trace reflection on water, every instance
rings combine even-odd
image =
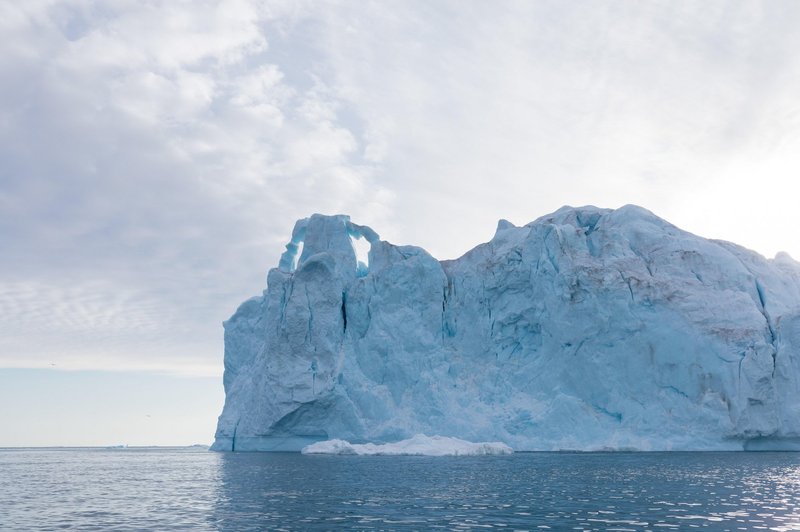
[[[653,530],[703,528],[709,530],[800,530],[800,453],[771,453],[520,454],[490,457],[374,457],[244,453],[222,454],[182,450],[0,450],[0,530],[50,529],[72,527],[84,530],[136,529],[247,530],[278,529],[463,529],[492,528],[524,529]]]
[[[383,457],[272,455],[249,453],[222,455],[220,494],[211,523],[223,529],[237,530],[258,525],[291,529],[328,529],[338,524],[357,529],[441,528],[586,529],[745,529],[800,530],[800,455],[789,453],[557,454],[537,453],[500,457]]]

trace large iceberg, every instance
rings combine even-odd
[[[492,240],[451,261],[438,261],[420,247],[392,245],[346,216],[314,216],[298,221],[278,267],[269,272],[266,292],[243,303],[225,325],[225,405],[217,427],[215,450],[295,450],[322,440],[340,439],[357,444],[395,442],[420,434],[439,434],[471,441],[500,441],[518,450],[599,450],[800,449],[800,264],[783,253],[771,260],[731,243],[701,238],[679,229],[639,206],[615,209],[565,207],[520,228],[501,220]],[[369,243],[368,262],[358,262],[353,242]]]

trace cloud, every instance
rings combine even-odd
[[[75,284],[28,282],[0,283],[0,312],[5,318],[0,326],[3,342],[0,364],[4,367],[44,367],[50,369],[91,370],[98,368],[174,372],[180,367],[180,373],[196,375],[219,375],[219,368],[215,360],[221,347],[221,341],[216,331],[209,330],[198,336],[195,322],[197,315],[186,315],[184,306],[170,298],[104,281],[85,281]]]
[[[339,101],[311,70],[297,74],[303,82],[287,83],[281,64],[271,61],[269,46],[272,13],[251,2],[181,2],[116,3],[74,2],[67,4],[27,3],[3,6],[4,33],[15,36],[0,49],[3,71],[14,73],[0,81],[0,150],[2,270],[7,311],[16,317],[5,322],[0,365],[46,366],[55,356],[68,357],[70,367],[126,368],[220,366],[220,324],[244,297],[263,288],[266,269],[275,262],[295,220],[314,211],[385,212],[389,206],[374,202],[372,167],[359,157],[359,139],[338,121]],[[109,309],[125,309],[110,322]]]
[[[557,2],[508,2],[500,9],[491,3],[461,3],[416,4],[413,10],[387,10],[374,3],[331,10],[321,38],[341,97],[358,109],[368,127],[367,137],[381,149],[382,176],[392,189],[403,189],[394,208],[399,212],[415,212],[404,234],[441,256],[456,256],[477,239],[489,237],[494,219],[505,216],[521,224],[563,204],[591,203],[614,207],[630,202],[640,203],[700,233],[736,240],[743,227],[726,232],[686,215],[685,201],[707,185],[714,191],[702,195],[696,212],[713,209],[733,227],[752,187],[729,179],[732,169],[746,164],[766,168],[777,155],[773,150],[799,130],[783,120],[796,101],[790,96],[798,87],[796,73],[798,36],[790,27],[800,18],[797,5],[713,2],[702,5],[655,2],[637,5],[600,3],[569,5]],[[429,230],[431,217],[458,222],[440,223],[438,232]],[[781,174],[775,185],[792,186],[788,175]],[[761,241],[749,239],[747,245],[762,247]],[[770,254],[776,251],[771,245],[759,248]],[[761,226],[762,234],[774,230],[772,226]],[[793,245],[784,233],[784,246]]]
[[[0,308],[7,317],[0,326],[0,366],[130,369],[207,373],[221,370],[221,323],[243,299],[264,289],[266,270],[275,264],[296,219],[317,212],[346,212],[393,242],[423,245],[439,258],[452,258],[491,236],[498,217],[523,224],[563,205],[640,203],[694,233],[737,241],[770,255],[782,248],[799,257],[792,229],[800,224],[794,203],[800,146],[800,62],[799,5],[791,2],[678,3],[444,2],[434,3],[198,1],[106,2],[76,1],[0,3],[0,137]]]

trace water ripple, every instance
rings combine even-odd
[[[244,453],[220,454],[181,449],[142,449],[84,450],[0,450],[0,530],[165,530],[326,530],[337,528],[365,530],[426,529],[473,530],[689,530],[800,530],[800,453],[667,453],[597,454],[535,453],[496,457],[374,457]]]

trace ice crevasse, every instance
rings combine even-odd
[[[500,220],[494,237],[455,260],[439,261],[419,247],[393,245],[343,215],[315,215],[298,221],[278,267],[269,271],[265,293],[244,302],[225,324],[225,404],[218,426],[213,450],[299,450],[318,441],[340,439],[354,444],[399,442],[420,433],[474,441],[502,442],[517,450],[623,450],[800,449],[800,264],[783,252],[771,260],[729,242],[705,239],[681,230],[643,208],[630,205],[615,209],[565,207],[521,227]],[[358,261],[353,241],[368,243],[368,261]]]

